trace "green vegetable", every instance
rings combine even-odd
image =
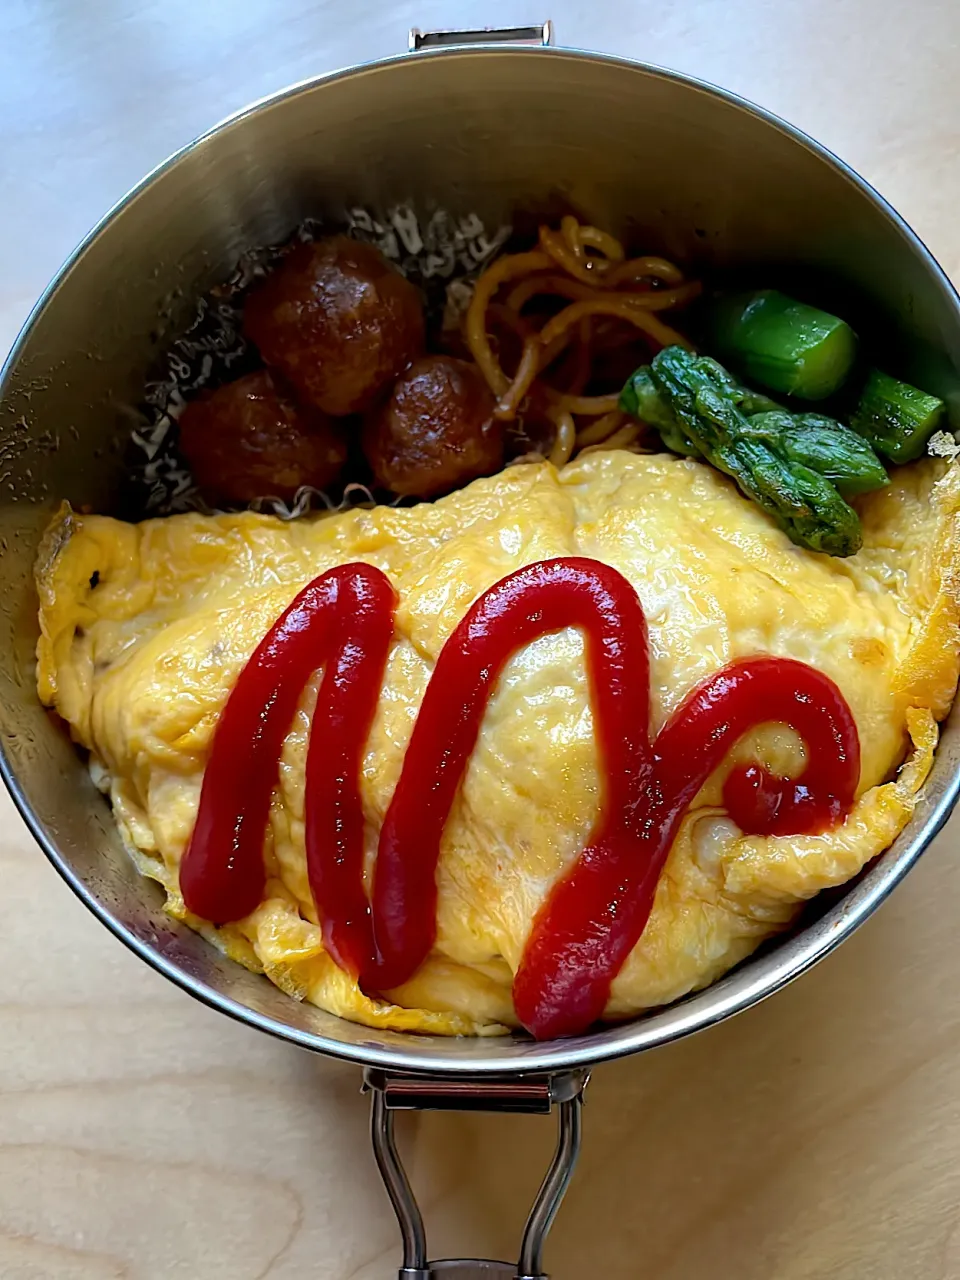
[[[792,415],[783,410],[753,414],[748,420],[751,434],[766,441],[784,460],[806,466],[832,482],[844,497],[879,489],[889,483],[886,471],[869,444],[859,435],[834,419],[814,413]]]
[[[684,456],[700,456],[697,448],[684,432],[680,423],[670,406],[664,400],[653,379],[649,366],[641,366],[628,380],[619,396],[619,408],[655,428],[660,434],[665,445],[674,452]]]
[[[804,464],[781,457],[761,435],[751,431],[750,421],[733,401],[729,388],[720,388],[711,375],[710,362],[705,370],[702,361],[678,346],[662,349],[651,364],[652,381],[687,437],[710,463],[733,478],[744,492],[761,506],[798,545],[839,556],[854,554],[862,544],[860,521],[829,480]]]
[[[834,393],[847,378],[856,356],[857,339],[850,326],[839,318],[790,298],[774,289],[728,296],[715,303],[712,316],[713,337],[718,351],[747,377],[774,391],[809,400],[819,400]]]
[[[685,434],[677,416],[663,398],[652,376],[649,366],[642,366],[629,378],[620,395],[619,406],[623,411],[639,419],[658,430],[668,448],[681,455],[699,456],[699,449]],[[773,400],[738,383],[724,367],[710,357],[697,357],[697,367],[711,379],[747,415],[780,410],[780,406]]]
[[[874,369],[869,375],[857,408],[851,420],[851,426],[879,452],[897,463],[911,462],[921,456],[931,436],[941,423],[946,408],[943,401],[907,384]]]
[[[708,378],[747,418],[749,438],[765,442],[782,461],[800,464],[830,480],[845,497],[872,491],[889,483],[886,472],[873,450],[863,438],[836,420],[816,413],[791,414],[761,393],[757,393],[737,382],[721,364],[707,357],[697,357],[693,366]],[[689,456],[701,456],[696,443],[689,438],[671,406],[665,401],[648,366],[643,366],[632,375],[621,393],[620,408],[659,430],[666,446],[676,453]]]
[[[699,357],[698,366],[707,373],[719,388],[725,391],[742,412],[747,416],[780,410],[782,406],[762,393],[747,387],[736,380],[730,372],[714,359],[707,357]]]

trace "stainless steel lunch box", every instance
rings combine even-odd
[[[445,1039],[372,1031],[295,1002],[164,915],[160,889],[138,875],[121,845],[108,809],[63,729],[38,703],[33,682],[37,608],[30,573],[40,532],[61,498],[109,511],[124,484],[122,442],[129,434],[132,410],[163,346],[189,324],[197,296],[225,278],[244,249],[282,240],[304,216],[335,215],[348,206],[385,207],[397,201],[479,215],[489,227],[509,220],[516,209],[546,213],[571,206],[598,224],[705,270],[756,269],[815,279],[889,355],[892,370],[947,398],[954,427],[960,425],[960,301],[939,267],[914,234],[868,185],[814,142],[760,109],[690,78],[624,60],[526,44],[547,36],[539,30],[412,37],[413,53],[291,87],[235,115],[172,157],[118,204],[74,253],[35,308],[7,361],[0,382],[0,715],[3,775],[24,817],[49,859],[86,905],[129,947],[188,992],[225,1013],[293,1043],[361,1064],[373,1096],[373,1144],[403,1230],[403,1277],[540,1277],[542,1243],[577,1154],[582,1088],[591,1065],[668,1042],[716,1023],[773,993],[831,951],[876,909],[926,849],[950,813],[960,788],[960,718],[953,712],[914,819],[895,844],[853,884],[812,904],[793,930],[707,990],[630,1023],[551,1044],[526,1039]],[[392,1114],[404,1105],[548,1111],[556,1103],[561,1118],[559,1151],[532,1213],[518,1265],[456,1261],[428,1266],[422,1223],[392,1143]]]

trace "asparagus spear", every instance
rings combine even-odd
[[[674,411],[664,399],[654,381],[649,366],[642,366],[629,378],[619,397],[619,406],[623,411],[655,428],[659,432],[664,443],[670,450],[682,456],[700,456],[700,451],[685,433]]]
[[[697,454],[695,446],[687,440],[685,447],[679,447],[678,431],[682,437],[682,430],[671,408],[665,404],[647,366],[641,366],[627,381],[620,396],[619,407],[625,412],[656,428],[664,438],[664,442],[675,452]],[[717,361],[708,357],[697,357],[697,365],[747,416],[780,410],[781,406],[765,395],[741,384]]]
[[[658,353],[651,365],[653,380],[689,438],[709,462],[728,475],[771,516],[797,545],[839,556],[854,554],[861,546],[862,534],[858,517],[828,480],[803,464],[783,459],[763,440],[751,434],[749,420],[701,366],[697,358],[679,347],[669,347]]]
[[[888,484],[886,472],[873,451],[864,439],[836,420],[814,413],[795,415],[788,413],[769,398],[742,385],[719,363],[707,357],[694,358],[693,367],[706,376],[747,418],[750,436],[767,444],[783,461],[798,463],[830,480],[844,496],[848,496],[873,490]],[[697,445],[685,432],[673,409],[662,396],[648,366],[642,366],[628,381],[621,395],[619,407],[658,429],[666,446],[680,455],[701,456]]]
[[[809,400],[819,400],[834,393],[848,376],[856,355],[856,336],[848,324],[839,318],[795,300],[775,290],[763,290],[752,293],[725,296],[714,305],[712,316],[713,337],[718,350],[749,378],[774,391]]]
[[[866,440],[836,420],[817,414],[792,415],[783,410],[753,414],[748,418],[751,435],[766,441],[774,451],[787,461],[801,464],[831,481],[844,497],[867,492],[883,487],[889,483],[885,469]]]
[[[737,381],[729,371],[717,361],[709,357],[699,357],[698,367],[705,372],[717,386],[724,390],[741,411],[748,417],[757,414],[781,410],[782,406],[764,394],[754,390]]]
[[[940,425],[944,415],[945,406],[943,401],[908,384],[897,380],[875,369],[869,375],[857,408],[851,420],[851,426],[879,452],[897,463],[906,463],[921,456],[930,438]]]

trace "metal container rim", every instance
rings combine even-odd
[[[309,1050],[360,1065],[416,1074],[490,1077],[571,1070],[609,1061],[684,1038],[745,1010],[774,994],[833,951],[883,903],[944,826],[960,795],[960,766],[952,774],[921,828],[890,865],[874,867],[821,918],[767,954],[702,991],[641,1020],[611,1026],[573,1040],[524,1045],[517,1054],[471,1058],[347,1043],[283,1023],[216,991],[183,971],[115,918],[75,874],[25,797],[1,741],[0,774],[23,820],[52,865],[86,907],[121,941],[144,961],[205,1005],[266,1033]],[[216,137],[243,125],[247,119],[326,84],[424,60],[501,57],[584,61],[629,70],[685,86],[758,118],[823,161],[866,196],[924,263],[949,304],[960,316],[960,297],[930,251],[900,215],[867,181],[822,144],[775,114],[737,94],[699,78],[639,60],[577,48],[546,46],[538,49],[486,42],[401,53],[306,78],[239,108],[177,150],[150,171],[105,213],[66,259],[30,311],[0,370],[0,400],[34,327],[76,265],[121,214],[165,174]]]

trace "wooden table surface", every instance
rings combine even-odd
[[[960,827],[955,821],[878,916],[818,970],[763,1007],[689,1042],[597,1071],[588,1094],[583,1162],[547,1249],[554,1280],[802,1280],[942,1280],[960,1276],[960,885],[956,869]],[[367,1109],[356,1069],[317,1059],[233,1024],[172,988],[110,938],[55,877],[4,797],[0,801],[0,1270],[1,1280],[197,1280],[388,1280],[398,1264],[398,1235],[367,1149]],[[505,0],[383,3],[373,0],[2,0],[0,17],[0,343],[5,349],[46,281],[89,225],[143,173],[198,131],[247,101],[309,74],[405,48],[407,28],[504,24],[553,17],[560,42],[641,56],[724,84],[792,120],[841,154],[893,201],[956,279],[960,277],[960,3],[949,0],[709,0],[551,1],[549,11]],[[400,1127],[427,1215],[432,1253],[510,1256],[554,1137],[548,1120],[428,1115]]]

